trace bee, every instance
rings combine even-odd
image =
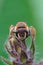
[[[16,26],[11,25],[9,29],[9,35],[8,40],[10,47],[10,49],[5,43],[5,47],[8,53],[9,53],[12,60],[12,62],[11,62],[7,60],[2,57],[0,58],[3,59],[7,64],[12,65],[16,65],[14,64],[19,65],[25,65],[25,64],[28,65],[31,61],[32,64],[33,60],[35,51],[34,40],[35,42],[36,31],[34,27],[32,26],[28,27],[26,23],[24,22],[18,22],[16,25]],[[27,37],[28,38],[30,35],[32,39],[30,50],[31,51],[27,52],[27,46],[25,41]],[[25,59],[25,62],[22,61]],[[30,59],[28,58],[30,55]],[[26,64],[27,63],[28,60],[28,64]],[[24,63],[24,64],[23,64],[23,63]]]

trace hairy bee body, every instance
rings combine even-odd
[[[11,25],[10,28],[10,30],[8,40],[9,45],[8,47],[5,43],[5,47],[7,51],[10,55],[10,58],[11,62],[6,60],[7,59],[2,58],[4,62],[5,61],[8,65],[33,65],[34,56],[35,50],[34,44],[36,32],[34,27],[28,27],[25,22],[18,22],[16,25],[16,26]],[[25,40],[26,42],[26,38],[29,36],[33,37],[32,38],[32,40],[31,45],[29,50],[27,52],[27,46]]]

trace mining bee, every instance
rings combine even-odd
[[[34,27],[32,26],[26,26],[28,25],[24,22],[18,22],[15,26],[11,25],[9,29],[8,43],[5,44],[5,47],[10,56],[10,60],[12,61],[9,61],[3,57],[1,56],[0,58],[9,65],[32,65],[33,63],[34,55],[35,51],[34,40],[35,42],[36,31]],[[27,46],[25,41],[30,35],[32,40],[31,43],[30,49],[31,50],[27,51]],[[9,45],[6,44],[10,43],[9,44]]]

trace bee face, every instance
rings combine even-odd
[[[26,37],[26,32],[19,32],[17,35],[20,40],[24,40]]]
[[[15,33],[17,37],[21,40],[23,40],[27,38],[28,36],[28,31],[27,26],[25,22],[18,22],[15,27],[13,26],[10,27],[10,31],[12,35],[12,32],[14,34]]]
[[[27,39],[26,38],[28,35],[27,27],[26,23],[22,22],[18,22],[20,23],[17,23],[16,28],[16,36],[21,40]]]
[[[18,29],[16,32],[16,36],[21,40],[22,40],[26,39],[27,35],[27,31],[22,28]]]

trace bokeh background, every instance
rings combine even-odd
[[[36,36],[35,45],[36,49],[35,58],[35,62],[37,63],[41,60],[43,59],[43,0],[0,0],[0,56],[5,56],[3,57],[8,58],[8,55],[5,50],[4,45],[5,42],[8,36],[9,32],[9,28],[12,23],[14,26],[15,26],[17,22],[22,21],[26,22],[28,25],[29,26],[34,26],[36,29],[36,34],[37,32]],[[5,65],[5,63],[3,63],[0,59],[0,65]],[[27,39],[27,41],[28,41],[28,40]],[[29,45],[29,42],[28,43]]]

